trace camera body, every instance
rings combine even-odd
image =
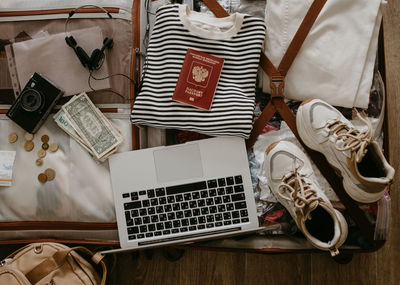
[[[26,131],[33,134],[38,130],[47,118],[53,108],[60,97],[62,96],[63,92],[51,82],[38,73],[35,72],[26,85],[6,115]]]

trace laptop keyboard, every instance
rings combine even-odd
[[[200,230],[240,224],[249,222],[248,214],[241,174],[236,176],[224,177],[216,179],[160,188],[151,189],[122,194],[124,206],[128,237],[129,240],[135,240],[154,237],[167,236],[173,234],[191,232]]]

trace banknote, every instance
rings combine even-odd
[[[123,138],[113,128],[111,124],[92,102],[85,93],[78,94],[80,95],[75,96],[66,104],[62,108],[71,125],[77,134],[83,139],[85,143],[93,152],[96,158],[100,159],[106,156],[122,142]]]
[[[81,138],[72,125],[72,124],[62,108],[53,116],[54,120],[61,129],[62,129],[79,143],[88,151],[92,154],[94,155],[87,145],[85,143],[83,139]]]
[[[75,139],[77,139],[79,143],[85,144],[84,140],[81,138],[72,125],[72,124],[62,108],[53,116],[54,120],[61,129],[62,129],[68,134]],[[110,122],[109,123],[110,125],[116,135],[117,136],[123,139],[123,136],[122,136],[120,131],[115,126],[115,125]]]

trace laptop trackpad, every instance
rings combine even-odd
[[[181,145],[174,147],[170,147],[163,149],[156,150],[153,152],[158,183],[162,183],[179,180],[195,178],[203,178],[203,170],[199,146],[200,145],[196,144]]]

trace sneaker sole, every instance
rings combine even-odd
[[[302,127],[309,124],[303,120],[304,116],[304,109],[299,107],[296,118],[301,118],[301,122],[297,123],[299,119],[295,119],[299,135],[307,146],[312,149],[319,152],[324,155],[328,163],[343,179],[343,186],[349,196],[354,200],[361,203],[370,203],[378,201],[383,195],[385,188],[382,191],[371,194],[366,192],[355,185],[351,179],[349,175],[343,175],[343,171],[341,170],[341,166],[338,162],[328,159],[324,153],[324,148],[321,147],[321,144],[316,144],[311,140],[308,139],[313,137],[313,134],[308,132],[308,128]],[[304,101],[300,106],[304,106],[311,102],[315,100],[320,100],[315,98],[311,98]]]

